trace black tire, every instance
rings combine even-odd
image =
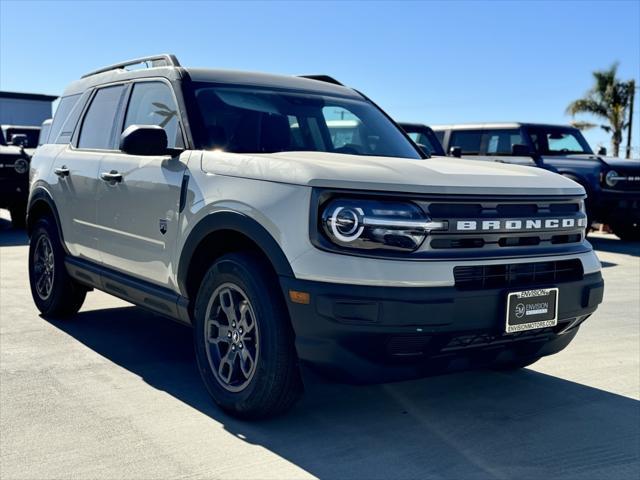
[[[26,224],[26,205],[14,205],[9,208],[11,218],[12,226],[15,228],[24,228]]]
[[[516,358],[512,360],[507,362],[503,362],[495,364],[492,367],[493,370],[502,371],[510,371],[517,370],[528,367],[538,361],[542,357],[526,357],[522,358]]]
[[[77,313],[85,300],[87,289],[73,280],[67,272],[64,264],[65,252],[60,240],[55,222],[50,217],[42,217],[35,224],[30,238],[29,259],[29,277],[32,296],[39,311],[46,316],[56,318],[68,317]],[[43,269],[42,262],[36,259],[42,253],[41,249],[50,247],[52,258],[51,262],[52,268],[48,267],[48,277],[50,277],[50,289],[43,289],[49,291],[48,295],[43,294],[42,279]],[[49,280],[45,279],[45,286],[49,284]]]
[[[252,419],[272,417],[291,408],[302,392],[302,382],[294,342],[294,336],[287,310],[276,276],[261,257],[251,253],[234,253],[222,256],[212,265],[202,280],[196,300],[194,316],[194,341],[198,367],[205,386],[215,402],[225,411],[239,418]],[[249,320],[241,320],[236,315],[253,319],[254,327],[246,328],[254,333],[238,339],[243,330],[234,328],[227,312],[232,312],[239,325],[249,325]],[[248,363],[243,355],[251,357],[252,373],[245,375],[244,368]],[[237,299],[229,301],[222,299],[231,297],[231,291]],[[247,342],[242,353],[243,341]],[[224,363],[227,369],[220,367]]]
[[[612,225],[611,227],[615,235],[619,237],[622,241],[640,241],[640,224],[628,224],[624,225]]]

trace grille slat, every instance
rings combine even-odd
[[[458,266],[454,268],[455,287],[466,290],[512,287],[524,287],[561,282],[580,280],[583,276],[583,268],[579,259],[557,261],[498,265]]]

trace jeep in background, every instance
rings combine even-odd
[[[48,142],[37,149],[31,164],[31,187],[28,210],[30,287],[36,307],[46,316],[69,317],[79,310],[89,289],[99,289],[157,313],[193,326],[195,355],[203,382],[215,402],[231,414],[246,418],[271,416],[290,408],[303,390],[300,361],[334,377],[355,382],[384,382],[467,368],[520,368],[565,348],[602,300],[604,288],[598,259],[585,237],[584,189],[574,182],[545,170],[426,156],[386,114],[362,94],[325,76],[297,77],[182,67],[172,54],[115,64],[86,75],[66,88],[52,122]],[[148,68],[127,70],[140,63]]]
[[[397,123],[421,149],[427,156],[445,156],[445,152],[435,132],[429,127],[423,124],[411,123]]]
[[[34,150],[37,147],[39,128],[37,127],[8,125],[0,125],[0,208],[5,208],[10,211],[13,227],[24,227],[29,185],[28,181],[29,169],[29,162]]]
[[[441,140],[445,151],[458,153],[467,158],[508,163],[526,164],[554,170],[580,184],[587,193],[586,206],[589,220],[609,225],[615,234],[623,240],[640,241],[640,161],[614,158],[595,154],[579,130],[570,126],[524,123],[486,123],[482,124],[461,124],[432,127]]]

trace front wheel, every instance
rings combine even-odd
[[[196,300],[194,324],[194,341],[199,371],[207,389],[216,403],[232,415],[243,418],[261,418],[273,416],[288,409],[294,404],[302,390],[302,386],[293,339],[293,334],[286,307],[275,276],[261,258],[251,253],[226,254],[213,264],[203,279]]]
[[[66,270],[64,263],[65,253],[54,221],[47,216],[38,220],[35,225],[30,239],[29,256],[29,277],[32,296],[38,310],[44,315],[54,317],[67,317],[73,315],[79,311],[86,297],[87,289],[73,280]]]

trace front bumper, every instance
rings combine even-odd
[[[603,296],[604,286],[601,273],[585,274],[581,280],[559,283],[504,289],[461,290],[456,287],[392,287],[348,285],[301,280],[285,277],[280,278],[295,333],[299,358],[342,380],[358,382],[384,382],[417,377],[448,371],[480,367],[516,358],[550,355],[563,349],[574,337],[579,324],[595,311]],[[504,326],[507,292],[545,287],[559,287],[558,327],[504,335]],[[289,290],[310,293],[310,304],[293,303],[289,297]]]

